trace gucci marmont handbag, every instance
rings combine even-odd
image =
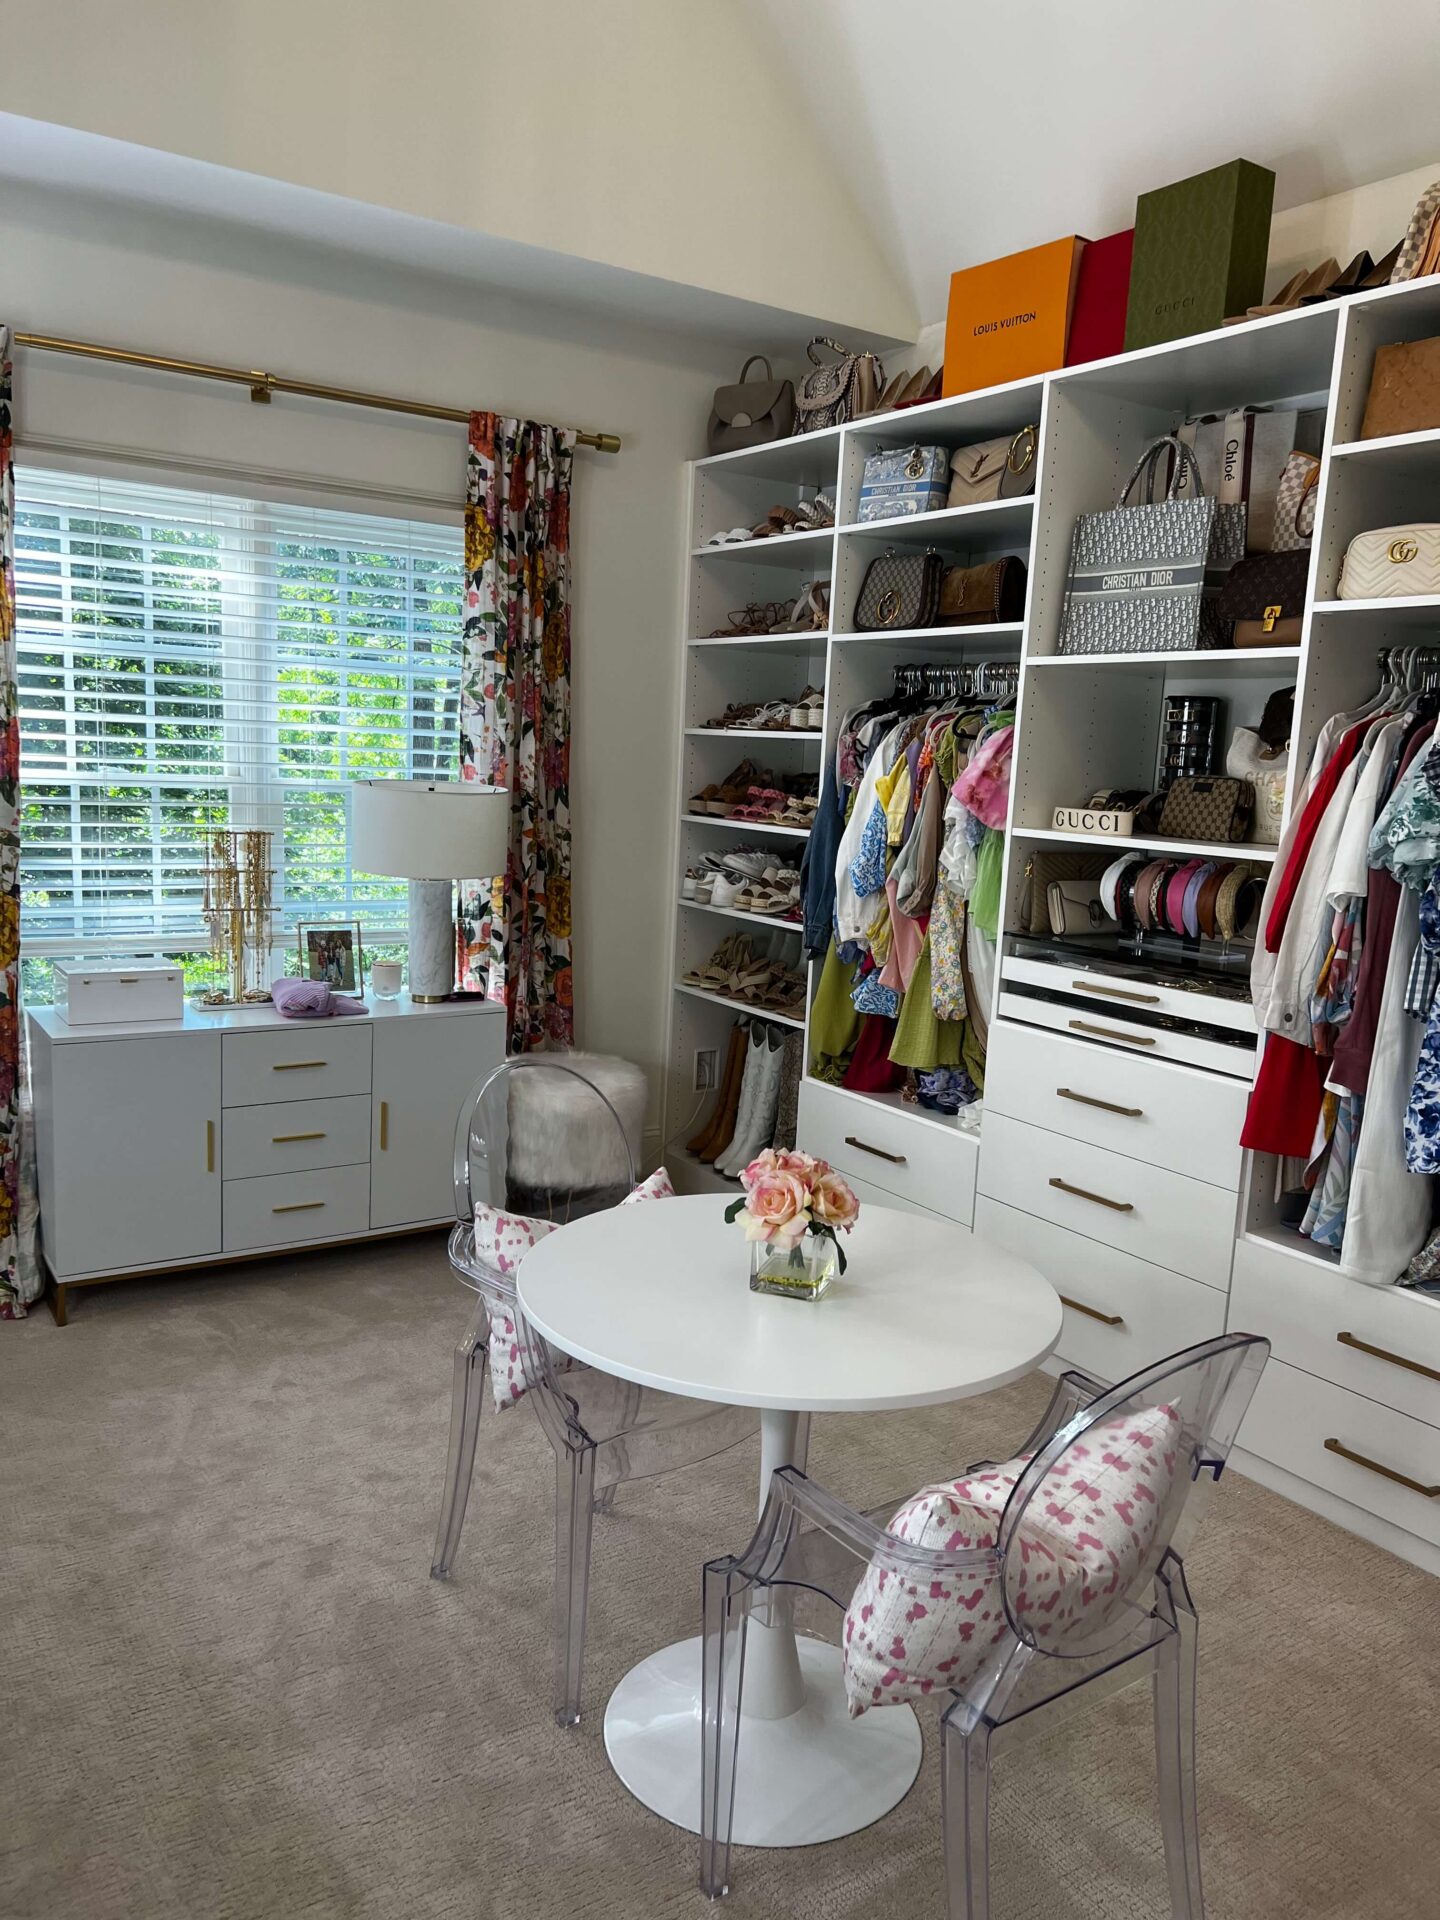
[[[1374,599],[1440,595],[1440,523],[1415,523],[1378,529],[1356,535],[1347,546],[1337,594],[1342,599]]]
[[[933,625],[938,611],[944,562],[935,551],[898,553],[889,549],[870,563],[863,578],[854,613],[854,626],[861,631],[906,630]]]

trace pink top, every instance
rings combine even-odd
[[[971,757],[952,788],[953,796],[987,827],[1003,828],[1006,820],[1010,781],[1010,766],[1014,726],[1006,726],[990,736]]]

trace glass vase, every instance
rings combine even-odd
[[[750,1287],[752,1291],[788,1298],[813,1301],[820,1299],[829,1286],[838,1266],[838,1249],[832,1237],[806,1233],[798,1242],[787,1244],[777,1241],[754,1241],[750,1243],[751,1260]]]

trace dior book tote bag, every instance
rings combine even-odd
[[[1174,434],[1156,441],[1143,452],[1115,508],[1078,517],[1074,528],[1058,646],[1062,654],[1187,651],[1210,641],[1207,613],[1221,574],[1245,555],[1245,508],[1218,502],[1208,494],[1179,498],[1182,485],[1199,486],[1194,456]],[[1174,455],[1170,484],[1163,500],[1154,499],[1157,469],[1168,451]],[[1144,477],[1144,500],[1129,505],[1130,493]]]

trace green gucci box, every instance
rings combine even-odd
[[[1220,327],[1224,320],[1263,300],[1275,175],[1270,170],[1240,159],[1138,197],[1125,337],[1126,351]]]

